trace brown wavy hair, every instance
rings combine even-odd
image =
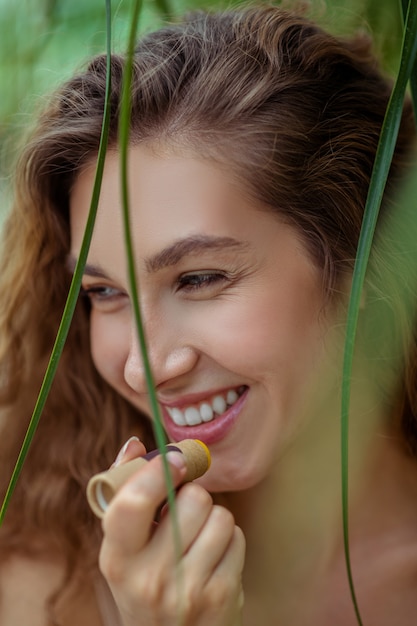
[[[223,164],[247,191],[298,228],[314,261],[323,271],[323,284],[327,294],[336,294],[341,277],[352,271],[376,147],[392,86],[381,74],[365,37],[342,39],[326,33],[304,16],[269,6],[212,14],[196,12],[183,21],[143,37],[134,54],[131,142],[159,142],[180,151],[188,151]],[[21,444],[62,312],[70,279],[66,264],[69,247],[69,195],[80,168],[97,155],[104,107],[106,72],[105,55],[95,57],[84,71],[67,82],[51,99],[24,148],[16,169],[14,205],[4,233],[2,250],[0,319],[1,489],[3,493]],[[59,370],[22,476],[18,484],[1,535],[1,553],[55,548],[66,557],[69,574],[80,570],[79,565],[94,567],[101,533],[85,501],[84,488],[90,475],[111,463],[118,448],[134,432],[152,446],[152,436],[146,419],[115,393],[96,373],[89,352],[89,307],[80,300]],[[411,358],[401,389],[402,419],[406,439],[414,451],[417,442],[415,356]],[[414,128],[411,106],[406,105],[388,187],[395,183],[407,161]],[[124,57],[112,56],[110,147],[116,148]]]

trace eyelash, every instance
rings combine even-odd
[[[103,301],[110,302],[121,296],[122,292],[109,286],[101,285],[103,286],[99,285],[95,286],[85,288],[83,286],[80,291],[81,296],[88,298],[91,301],[95,300],[105,302]]]
[[[177,291],[193,292],[213,286],[225,281],[228,279],[226,275],[218,272],[204,272],[200,273],[185,274],[179,277],[177,281]]]
[[[227,275],[219,272],[203,272],[186,274],[179,277],[176,282],[176,291],[183,292],[191,294],[196,293],[202,290],[218,287],[221,283],[225,282],[229,279]],[[117,302],[120,297],[126,295],[118,289],[105,285],[94,285],[90,287],[82,287],[80,291],[81,296],[88,299],[91,304],[111,305],[113,303]]]

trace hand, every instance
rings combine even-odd
[[[243,603],[241,578],[244,561],[245,543],[242,531],[235,525],[233,516],[226,508],[214,504],[208,492],[196,483],[189,483],[181,487],[176,497],[176,509],[180,538],[180,559],[177,564],[171,514],[166,508],[159,525],[154,524],[155,514],[167,496],[161,457],[156,457],[139,470],[114,497],[103,519],[104,536],[100,556],[100,567],[113,593],[125,626],[238,626]],[[180,453],[170,451],[168,458],[174,487],[180,485],[185,473],[184,459]],[[131,441],[121,463],[146,453],[144,446],[137,441]]]

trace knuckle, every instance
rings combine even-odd
[[[230,576],[226,575],[224,578],[219,576],[216,580],[207,581],[203,584],[201,580],[195,577],[187,577],[180,585],[174,583],[168,588],[164,598],[164,617],[173,620],[178,617],[179,611],[184,621],[180,623],[193,626],[196,622],[197,617],[207,610],[211,612],[214,609],[220,608],[222,610],[231,603],[232,599],[237,596],[237,589],[240,584],[239,580],[230,581]]]
[[[246,548],[246,539],[244,534],[242,530],[239,526],[235,526],[234,531],[234,538],[239,548],[244,552]]]
[[[230,511],[222,506],[218,505],[214,505],[211,514],[214,521],[217,525],[221,526],[223,532],[227,532],[232,534],[235,527],[235,521],[234,517]]]
[[[185,585],[182,594],[183,595],[179,598],[180,602],[180,606],[185,616],[189,619],[191,619],[197,615],[201,611],[203,596],[202,589],[193,582],[189,582],[189,584]]]
[[[165,593],[163,608],[164,615],[165,619],[169,621],[173,620],[178,614],[180,606],[178,595],[178,591],[172,587]],[[185,616],[188,612],[185,606],[185,603],[183,602],[182,611]]]
[[[160,610],[160,608],[166,604],[166,580],[158,573],[152,573],[148,568],[146,575],[142,575],[139,579],[136,580],[135,589],[135,595],[140,598],[147,606],[153,610]]]
[[[149,496],[145,493],[137,493],[131,494],[130,491],[121,490],[112,501],[102,520],[102,526],[104,534],[111,536],[118,531],[120,520],[125,520],[134,515],[135,519],[142,514],[150,510],[155,508],[155,504]]]
[[[228,575],[217,576],[216,579],[206,583],[203,587],[194,581],[190,581],[186,584],[184,584],[180,592],[180,597],[178,597],[178,588],[170,597],[170,615],[174,616],[176,611],[180,608],[184,615],[189,619],[197,616],[204,608],[212,610],[217,608],[221,610],[230,605],[239,594],[241,587],[241,582],[240,577],[235,577]]]
[[[174,622],[180,614],[187,625],[190,619],[196,614],[196,610],[201,606],[201,593],[197,593],[197,591],[193,585],[190,586],[185,584],[181,585],[173,584],[165,592],[163,604],[163,611],[165,620]]]
[[[221,610],[225,606],[230,604],[231,599],[237,594],[237,582],[230,576],[217,578],[215,584],[208,585],[205,590],[206,598],[206,603],[208,606],[215,607]]]
[[[106,579],[110,584],[118,585],[124,581],[125,575],[125,569],[119,559],[115,558],[113,554],[108,550],[102,549],[99,554],[99,568],[101,572]]]
[[[180,491],[182,498],[186,498],[191,500],[199,507],[204,508],[212,506],[213,501],[211,495],[202,487],[194,483],[187,483],[182,487]]]
[[[160,623],[179,623],[183,626],[195,626],[198,620],[202,617],[212,616],[214,621],[209,623],[217,624],[216,616],[222,616],[221,623],[225,623],[224,616],[232,610],[234,615],[236,610],[241,608],[242,602],[242,582],[240,576],[231,576],[229,572],[222,575],[216,576],[203,584],[201,580],[191,577],[187,577],[179,584],[171,579],[170,584],[165,587],[159,597],[155,597],[155,607],[158,600],[158,612]]]

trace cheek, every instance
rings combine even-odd
[[[194,325],[194,335],[204,342],[202,351],[209,354],[215,361],[220,362],[224,367],[256,379],[261,374],[276,376],[277,368],[288,370],[310,370],[323,346],[323,329],[319,321],[321,304],[307,291],[304,297],[286,298],[276,292],[267,297],[263,294],[253,294],[244,301],[240,300],[225,302],[221,306],[208,308],[206,312],[193,319],[188,318],[188,325]]]
[[[109,384],[118,389],[124,386],[124,369],[129,349],[129,342],[126,336],[126,330],[120,325],[110,324],[106,317],[97,315],[92,310],[90,332],[91,350],[93,361],[99,373]]]

